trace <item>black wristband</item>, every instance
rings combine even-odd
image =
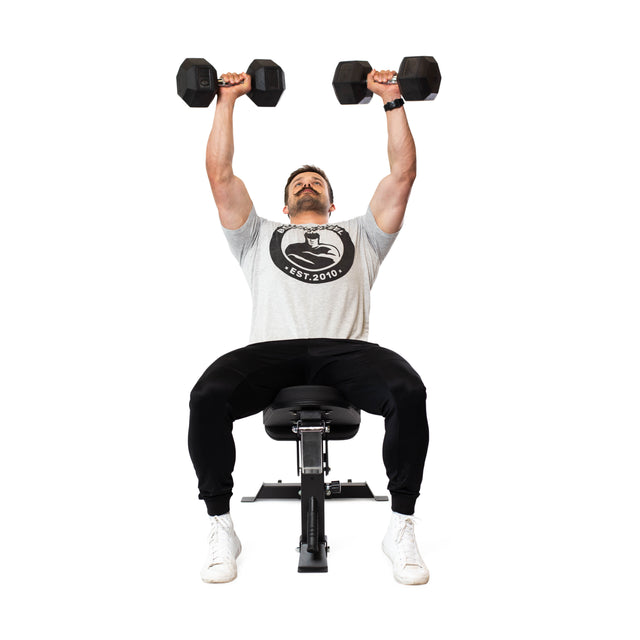
[[[386,103],[384,106],[384,110],[386,111],[390,111],[397,108],[401,107],[404,105],[404,101],[401,97],[391,102]]]

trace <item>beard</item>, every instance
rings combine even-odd
[[[311,193],[306,193],[289,205],[289,217],[292,218],[304,211],[305,212],[311,211],[323,215],[328,213],[328,206],[319,194]]]

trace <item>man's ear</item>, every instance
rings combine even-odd
[[[334,204],[332,203],[329,208],[328,212],[330,216],[332,212],[335,211],[336,208]]]
[[[289,216],[289,210],[288,206],[285,206],[283,209],[283,213],[288,216]]]

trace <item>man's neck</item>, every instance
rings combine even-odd
[[[293,216],[289,216],[290,220],[290,224],[297,225],[308,225],[306,224],[325,225],[329,223],[329,214],[320,214],[315,211],[303,211]]]

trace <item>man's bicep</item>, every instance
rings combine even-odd
[[[408,179],[398,179],[391,175],[384,178],[379,184],[369,205],[372,213],[377,223],[381,230],[387,233],[394,233],[400,230],[404,217],[412,186],[414,180]]]
[[[220,220],[223,227],[227,229],[234,230],[240,228],[246,221],[253,207],[253,203],[243,182],[234,175],[229,180],[210,180],[211,187],[215,202],[218,209]]]

